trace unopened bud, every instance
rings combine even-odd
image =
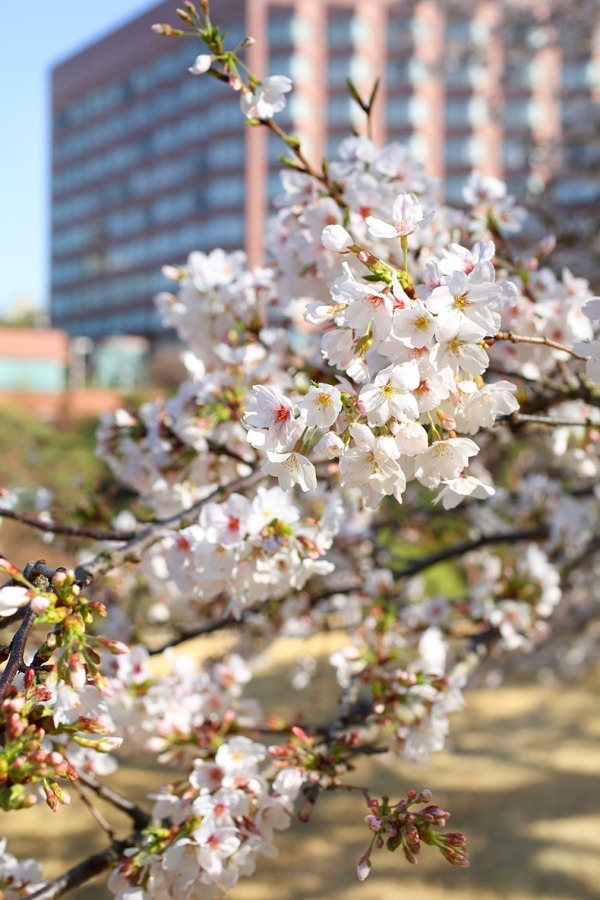
[[[213,56],[209,54],[199,54],[196,58],[192,66],[187,69],[192,75],[199,75],[205,73],[209,70],[213,60]]]
[[[194,24],[193,20],[187,11],[179,8],[175,10],[179,18],[187,24],[193,27]]]
[[[97,640],[99,644],[107,649],[111,654],[120,655],[131,653],[130,649],[127,645],[120,641],[112,639],[108,639],[100,636]]]
[[[164,36],[181,36],[185,33],[182,30],[174,29],[171,25],[159,23],[151,26],[151,30],[156,34]]]
[[[69,681],[74,690],[82,690],[86,683],[86,670],[83,664],[81,656],[77,651],[71,654],[68,664],[69,670]]]
[[[52,579],[52,583],[55,588],[59,590],[64,586],[67,581],[67,573],[63,570],[59,570],[53,575]]]
[[[371,869],[371,864],[368,858],[363,857],[359,861],[357,868],[357,876],[360,882],[365,880],[369,876]]]
[[[47,597],[39,595],[36,595],[31,602],[30,606],[33,611],[39,614],[45,611],[49,607],[50,603],[50,599]]]

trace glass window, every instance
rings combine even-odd
[[[327,70],[327,75],[329,86],[334,87],[344,85],[350,74],[350,67],[351,57],[344,55],[345,56],[330,57],[328,61]]]
[[[447,139],[445,143],[444,150],[445,159],[447,164],[458,168],[458,166],[470,169],[473,161],[472,156],[472,144],[470,135],[465,137],[452,137]]]
[[[600,184],[595,180],[583,177],[572,177],[559,182],[554,189],[554,195],[559,202],[568,206],[583,203],[589,203],[600,199]]]
[[[388,59],[386,67],[386,76],[389,88],[402,88],[412,85],[410,67],[410,60],[407,58],[399,58],[397,59]]]
[[[268,75],[285,75],[289,77],[291,74],[292,54],[288,52],[286,53],[277,52],[269,55],[268,68]]]
[[[348,96],[342,95],[329,97],[327,108],[327,116],[329,124],[334,126],[345,125],[350,125],[351,109],[352,102]]]
[[[530,117],[530,97],[506,99],[503,110],[503,120],[506,127],[517,126],[521,127],[529,125]]]
[[[472,33],[472,19],[451,19],[446,21],[445,28],[445,35],[447,40],[459,41],[468,43]]]
[[[401,10],[392,7],[390,10],[387,31],[387,45],[390,52],[396,54],[400,52],[411,52],[413,45],[413,18],[402,14]]]
[[[271,14],[268,25],[268,35],[270,45],[275,46],[288,45],[292,43],[292,15],[283,15]]]
[[[353,16],[351,12],[344,15],[330,15],[328,19],[327,28],[327,34],[328,46],[335,48],[346,47],[351,48],[353,45],[352,22]]]
[[[58,361],[29,359],[13,359],[5,358],[0,360],[0,382],[4,390],[14,390],[58,392],[64,389],[66,385],[66,366]]]
[[[509,138],[504,140],[502,147],[502,155],[503,167],[509,170],[522,169],[527,165],[528,159],[527,150],[523,142]]]
[[[561,76],[563,87],[568,90],[586,90],[590,85],[590,68],[587,61],[576,61],[578,62],[567,63],[563,64]]]
[[[460,205],[464,204],[464,201],[462,192],[466,183],[467,177],[463,175],[458,176],[449,176],[445,179],[443,187],[444,187],[445,199],[448,203]]]

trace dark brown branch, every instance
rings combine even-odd
[[[244,617],[238,618],[229,615],[213,622],[202,625],[195,629],[179,633],[166,643],[157,648],[149,649],[149,655],[160,655],[168,649],[172,648],[200,636],[210,634],[229,627],[242,624]]]
[[[10,646],[10,654],[4,670],[0,679],[0,701],[5,698],[16,676],[20,670],[23,664],[24,653],[31,630],[37,614],[29,607],[26,612],[21,624],[14,636]]]
[[[62,524],[55,522],[49,522],[27,513],[10,509],[0,508],[0,518],[5,517],[47,533],[61,534],[73,537],[88,538],[100,541],[128,541],[135,537],[137,532],[133,531],[105,530],[71,524]]]
[[[54,880],[45,884],[32,894],[28,894],[29,900],[52,900],[65,894],[69,891],[92,879],[120,860],[125,850],[135,845],[131,839],[113,841],[105,850],[90,856]]]
[[[479,548],[500,543],[511,543],[523,541],[544,539],[548,536],[549,530],[548,526],[541,525],[534,528],[517,531],[487,535],[482,535],[478,538],[472,540],[454,544],[444,549],[439,552],[417,560],[409,566],[402,569],[390,569],[397,578],[404,578],[411,577],[436,564],[452,559]]]
[[[122,547],[103,551],[87,564],[81,568],[94,579],[107,572],[128,562],[139,562],[144,552],[161,538],[160,527],[180,524],[196,514],[208,503],[227,496],[237,490],[251,487],[263,480],[266,476],[264,472],[254,471],[248,475],[218,486],[209,494],[182,511],[163,518],[154,520]]]

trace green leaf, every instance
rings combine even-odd
[[[374,102],[380,85],[381,79],[379,76],[376,80],[370,95],[368,103],[368,109],[370,113],[372,107]]]
[[[364,112],[368,113],[368,108],[365,104],[358,91],[356,87],[350,78],[347,78],[346,81],[349,93],[351,97],[360,107]]]

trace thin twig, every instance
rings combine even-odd
[[[600,422],[589,419],[579,420],[564,419],[559,417],[526,414],[515,412],[508,416],[501,418],[496,421],[495,425],[516,424],[524,424],[528,423],[533,424],[545,425],[553,427],[593,427],[600,428]]]
[[[502,332],[502,331],[486,341],[490,346],[496,341],[506,341],[514,344],[518,343],[522,343],[546,346],[566,353],[575,359],[583,361],[587,361],[589,357],[576,354],[573,349],[565,345],[545,337],[536,336],[518,335],[508,331]]]
[[[151,820],[151,816],[135,804],[95,778],[87,773],[79,772],[79,779],[84,785],[125,814],[132,820],[137,829],[141,830],[147,826]]]
[[[80,798],[98,824],[105,832],[110,840],[112,841],[116,838],[116,833],[110,824],[98,809],[93,805],[79,781],[74,781],[73,786],[78,793]]]

